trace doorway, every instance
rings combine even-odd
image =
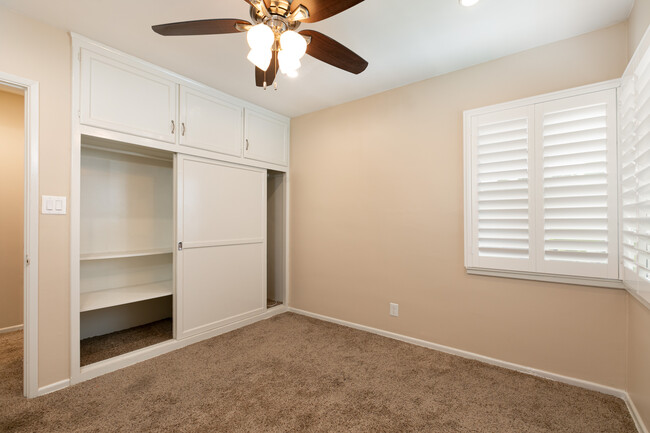
[[[0,208],[0,264],[0,298],[0,333],[21,332],[23,327],[23,269],[24,197],[24,90],[0,85],[0,139],[3,157],[0,161],[0,198],[3,204]]]
[[[23,326],[24,313],[23,300],[24,282],[23,269],[24,197],[24,151],[25,147],[24,132],[24,90],[0,85],[0,144],[3,156],[0,160],[0,200],[3,204],[0,209],[0,283],[0,368],[3,372],[2,394],[18,395],[22,394]]]
[[[0,230],[2,238],[0,245],[0,297],[0,347],[1,359],[13,368],[5,378],[10,384],[2,391],[22,393],[25,397],[34,397],[39,394],[38,381],[37,297],[38,293],[38,101],[38,82],[0,72],[0,140],[4,157],[0,164],[0,195],[3,205],[0,211]]]

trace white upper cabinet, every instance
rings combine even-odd
[[[245,144],[244,157],[248,159],[270,163],[283,166],[287,166],[289,157],[289,130],[290,126],[288,121],[282,118],[274,116],[250,109],[246,109],[245,122]]]
[[[181,85],[180,96],[180,145],[186,146],[238,157],[242,156],[243,132],[243,108],[234,101],[229,101],[222,97],[213,96],[204,91],[195,90]]]
[[[139,59],[73,35],[73,45],[75,49],[73,79],[78,83],[75,110],[79,114],[80,132],[87,136],[94,136],[172,152],[286,172],[289,164],[290,119],[259,107]]]
[[[141,64],[136,67],[82,48],[81,53],[81,97],[80,122],[84,124],[175,144],[177,127],[176,122],[177,94],[177,84],[152,71],[147,71]]]

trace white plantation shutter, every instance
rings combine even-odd
[[[623,270],[623,281],[638,281],[638,270],[637,263],[638,253],[637,249],[638,241],[637,183],[636,178],[636,144],[634,139],[635,121],[634,105],[635,95],[635,83],[634,76],[630,74],[623,82],[619,98],[619,155],[621,190],[621,230]]]
[[[532,258],[530,240],[532,229],[532,215],[530,203],[530,184],[529,179],[531,175],[529,155],[532,141],[532,111],[527,107],[522,109],[507,110],[474,118],[472,126],[473,132],[473,197],[473,224],[474,230],[473,261],[475,267],[515,270],[532,270]]]
[[[618,278],[618,245],[616,208],[616,90],[608,90],[536,105],[536,130],[538,178],[536,194],[538,210],[537,239],[539,272],[601,278]]]
[[[643,52],[640,47],[624,77],[621,97],[620,136],[621,179],[622,185],[622,222],[624,281],[628,287],[643,292],[650,292],[650,48]],[[644,41],[643,46],[649,46]]]
[[[466,221],[466,267],[479,273],[498,271],[513,271],[532,275],[524,278],[556,279],[563,277],[615,280],[619,278],[618,243],[616,89],[602,85],[596,90],[587,90],[581,94],[573,91],[567,96],[548,95],[508,105],[518,107],[505,109],[503,105],[465,112]],[[648,190],[648,216],[650,216],[650,167],[647,172]],[[648,218],[648,261],[650,270],[650,218]]]

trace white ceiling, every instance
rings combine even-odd
[[[73,31],[231,94],[283,114],[293,117],[508,55],[517,52],[599,29],[626,20],[635,0],[483,0],[472,8],[460,7],[457,0],[368,0],[336,16],[321,22],[300,26],[324,33],[347,46],[369,62],[368,69],[357,77],[306,56],[298,78],[280,77],[278,91],[258,89],[254,83],[254,68],[246,59],[248,49],[244,34],[206,36],[162,37],[151,31],[151,25],[179,21],[212,18],[249,18],[249,6],[241,0],[0,0],[1,5],[68,31]]]

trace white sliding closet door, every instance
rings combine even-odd
[[[225,325],[264,312],[266,297],[266,170],[235,165],[204,159],[179,155],[177,176],[178,188],[178,241],[182,243],[182,250],[178,251],[177,270],[177,301],[178,337],[183,338]]]

